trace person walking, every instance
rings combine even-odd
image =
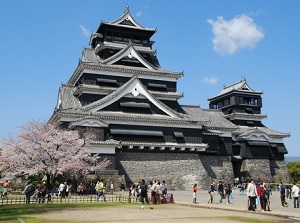
[[[255,207],[256,203],[257,192],[255,184],[253,178],[248,185],[247,190],[247,191],[249,198],[250,203],[249,204],[248,210],[255,211]]]
[[[232,189],[230,184],[227,184],[225,188],[225,192],[227,200],[227,204],[231,204],[231,201],[230,201],[232,194]]]
[[[29,204],[30,203],[30,199],[33,194],[35,190],[35,188],[30,182],[25,188],[23,192],[24,195],[25,193],[26,201],[25,199],[26,204]]]
[[[281,202],[281,206],[284,207],[288,207],[288,204],[285,199],[286,197],[286,193],[285,195],[286,189],[286,187],[282,184],[284,183],[280,182],[279,185],[280,198]]]
[[[270,208],[270,191],[267,185],[264,182],[263,187],[263,195],[264,211],[271,211]]]
[[[209,201],[208,199],[208,203],[215,203],[215,199],[214,192],[216,191],[215,186],[215,182],[211,182],[213,183],[211,184],[209,189],[208,192],[210,196]]]
[[[291,189],[291,193],[293,200],[294,208],[299,208],[299,188],[294,181],[292,188]]]
[[[219,203],[222,204],[223,204],[224,194],[224,186],[222,180],[219,180],[217,187],[218,192],[220,196]]]
[[[148,186],[146,184],[144,179],[141,180],[140,191],[141,191],[140,196],[140,200],[142,203],[143,205],[145,201],[148,205],[149,204],[148,193]]]
[[[194,184],[193,188],[192,188],[193,202],[193,203],[197,204],[197,184]]]
[[[257,189],[257,194],[261,208],[261,210],[265,210],[265,205],[266,205],[264,201],[265,201],[264,196],[264,187],[263,183],[259,183],[259,187]]]
[[[160,181],[158,181],[156,187],[156,192],[155,196],[156,202],[157,204],[161,204],[161,197],[160,199],[161,194],[162,194]]]
[[[7,199],[9,185],[9,181],[7,180],[6,180],[3,185],[2,197],[3,199]]]

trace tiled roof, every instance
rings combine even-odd
[[[206,120],[209,122],[208,123],[204,125],[208,128],[215,129],[235,129],[238,127],[226,119],[225,120],[224,115],[221,110],[203,109],[198,106],[191,106],[183,105],[182,107],[185,112],[193,119],[198,120],[196,119],[202,120]]]
[[[120,17],[115,20],[111,22],[106,22],[102,21],[101,23],[115,26],[124,26],[128,28],[137,29],[145,30],[155,32],[156,30],[157,29],[150,28],[146,28],[142,26],[135,20],[134,19],[131,15],[129,9],[129,7],[128,6],[124,12],[124,14],[120,16]],[[134,26],[121,24],[122,20],[123,22],[124,20],[128,20],[131,21]]]
[[[285,133],[270,129],[266,127],[255,127],[239,126],[239,128],[233,132],[235,133],[233,134],[238,134],[238,137],[246,137],[254,133],[260,132],[265,134],[271,137],[280,138],[290,137],[290,135],[289,133]]]
[[[91,48],[84,48],[83,52],[82,53],[82,61],[88,63],[94,63],[96,64],[101,63],[101,59],[95,54],[95,50]]]
[[[81,104],[76,97],[73,96],[75,89],[74,87],[67,85],[62,85],[59,90],[59,99],[61,102],[58,109],[62,110],[69,109],[79,109],[81,108]]]
[[[229,86],[224,87],[223,89],[217,96],[209,98],[208,100],[210,100],[214,98],[219,97],[219,96],[227,94],[227,93],[235,91],[244,92],[258,94],[262,94],[262,91],[256,91],[250,88],[250,87],[247,83],[245,79],[242,80]]]

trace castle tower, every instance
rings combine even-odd
[[[224,88],[217,96],[207,99],[210,101],[209,108],[212,109],[219,109],[224,113],[224,117],[239,127],[232,132],[232,156],[234,161],[235,173],[237,173],[241,171],[243,160],[261,160],[265,159],[272,163],[280,162],[284,160],[284,155],[287,154],[287,150],[283,142],[283,138],[291,136],[289,134],[280,132],[270,129],[263,125],[262,120],[268,116],[261,114],[262,102],[262,91],[256,91],[251,88],[246,81],[246,79],[241,80],[241,81]],[[247,173],[246,175],[251,175],[251,173]]]

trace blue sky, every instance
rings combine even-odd
[[[32,0],[25,1],[3,0],[0,4],[0,26],[1,30],[0,41],[0,72],[2,83],[0,90],[1,103],[0,116],[0,138],[19,132],[18,127],[32,120],[46,121],[52,116],[57,100],[58,90],[62,82],[66,83],[75,70],[84,47],[89,47],[89,37],[98,27],[101,20],[111,21],[121,16],[128,4],[132,15],[142,26],[149,28],[157,28],[157,33],[153,36],[154,44],[161,66],[165,69],[173,71],[184,71],[184,77],[178,80],[178,91],[184,93],[184,98],[179,100],[182,105],[199,105],[203,108],[208,108],[208,98],[218,95],[223,87],[239,81],[244,77],[252,89],[264,91],[262,113],[269,117],[262,122],[269,128],[292,135],[284,141],[289,152],[288,156],[300,156],[298,149],[300,142],[300,121],[298,114],[300,107],[299,99],[300,43],[299,13],[300,1],[294,0],[253,0],[249,1],[227,0],[187,0],[183,1],[109,0],[54,0],[50,1]]]

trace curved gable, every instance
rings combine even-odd
[[[118,61],[125,57],[127,57],[130,59],[134,58],[135,59],[139,61],[144,67],[149,69],[151,70],[155,70],[156,68],[143,58],[136,50],[133,45],[134,44],[129,44],[129,45],[119,52],[103,61],[102,60],[102,64],[112,65],[116,63]]]
[[[97,101],[83,107],[84,110],[87,111],[92,112],[96,112],[100,110],[117,101],[123,97],[130,94],[135,97],[141,97],[141,96],[148,99],[149,101],[166,114],[171,117],[178,118],[179,116],[169,108],[161,102],[154,97],[143,85],[140,81],[137,76],[135,76],[116,91]]]

